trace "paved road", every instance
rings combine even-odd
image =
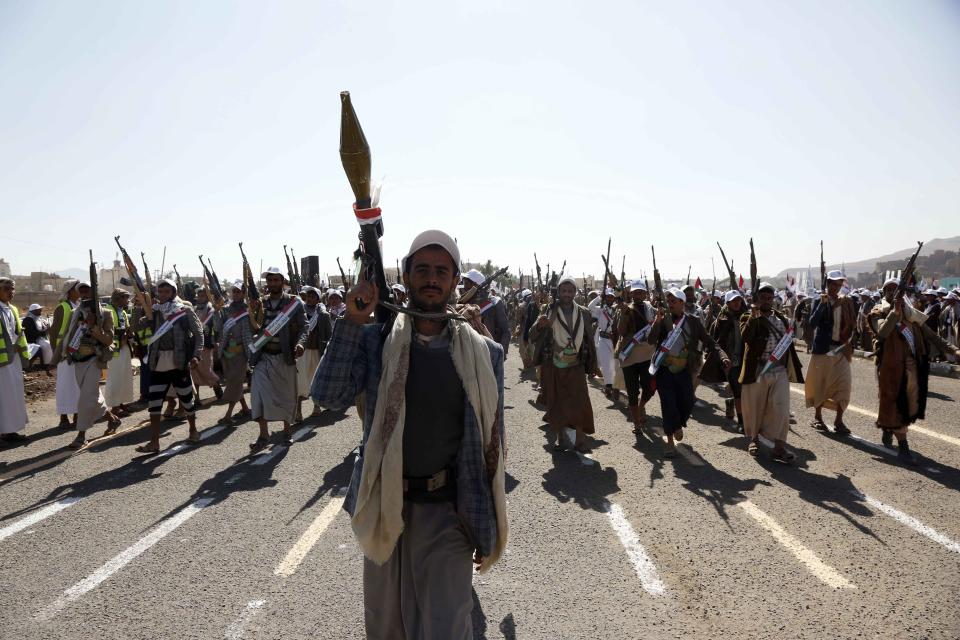
[[[960,421],[959,380],[932,378],[929,417],[911,440],[922,465],[906,470],[881,448],[871,418],[876,390],[870,362],[854,362],[854,409],[847,418],[855,438],[841,439],[811,430],[800,393],[791,397],[798,420],[789,441],[799,458],[791,468],[745,454],[745,442],[722,417],[722,400],[711,388],[699,391],[708,406],[697,411],[677,460],[664,460],[656,437],[635,436],[623,415],[595,387],[590,394],[598,415],[595,448],[589,457],[551,452],[529,380],[522,380],[514,352],[507,365],[508,492],[512,537],[505,559],[489,573],[474,578],[477,638],[960,638]],[[0,636],[7,638],[133,639],[138,638],[362,638],[361,556],[340,505],[361,428],[354,410],[306,422],[292,448],[279,446],[252,460],[245,454],[257,431],[253,422],[231,429],[213,427],[223,408],[214,405],[199,411],[204,446],[186,446],[186,424],[172,424],[163,442],[167,456],[138,459],[132,447],[145,439],[144,412],[126,420],[121,434],[74,455],[63,451],[72,436],[55,432],[52,401],[33,407],[30,445],[0,452]],[[656,428],[659,410],[655,399],[649,410]]]

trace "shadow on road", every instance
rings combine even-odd
[[[488,640],[487,631],[488,626],[486,616],[483,611],[476,590],[472,591],[473,609],[471,614],[474,640]],[[505,640],[516,640],[516,629],[512,613],[508,613],[500,623],[498,628],[500,633]]]
[[[598,464],[584,464],[578,455],[571,452],[557,452],[551,450],[554,465],[544,473],[542,485],[544,489],[562,503],[573,502],[584,509],[589,509],[603,513],[608,512],[609,504],[607,497],[620,491],[616,469],[609,467],[603,468]]]

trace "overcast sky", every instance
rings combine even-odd
[[[947,1],[569,2],[486,1],[126,2],[3,0],[0,10],[0,251],[17,273],[85,266],[88,248],[104,263],[114,257],[113,235],[158,266],[163,245],[182,272],[197,273],[197,253],[210,256],[221,275],[240,275],[239,240],[255,264],[282,266],[285,242],[300,256],[318,254],[325,273],[355,248],[357,229],[338,153],[339,90],[349,89],[374,155],[374,176],[385,178],[382,198],[387,264],[403,254],[416,232],[438,227],[459,238],[463,257],[531,269],[533,252],[556,267],[565,259],[574,274],[597,272],[609,235],[616,266],[625,253],[628,276],[650,269],[649,244],[656,244],[660,270],[677,278],[692,269],[707,280],[718,239],[738,266],[747,264],[747,237],[754,236],[762,274],[818,261],[820,238],[826,238],[827,261],[854,261],[910,246],[915,239],[960,235],[960,3]]]

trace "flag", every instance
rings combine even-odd
[[[738,287],[738,288],[742,290],[744,285],[744,280],[742,274],[739,276]]]
[[[695,282],[695,288],[699,290],[703,288],[701,280],[702,279],[698,276]]]
[[[796,279],[788,275],[786,285],[787,290],[793,293],[796,291]]]

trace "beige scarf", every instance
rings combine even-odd
[[[403,530],[403,434],[405,414],[405,388],[409,365],[409,352],[412,339],[413,320],[405,314],[398,314],[391,331],[384,344],[382,355],[382,371],[371,431],[364,449],[364,461],[352,523],[355,535],[366,556],[381,565],[389,559]],[[450,321],[451,356],[467,397],[477,416],[482,438],[485,466],[492,481],[492,492],[497,522],[497,540],[490,556],[483,558],[479,571],[484,572],[498,560],[506,546],[508,527],[505,508],[504,463],[497,424],[499,401],[498,384],[492,368],[488,347],[482,337],[463,323]]]

